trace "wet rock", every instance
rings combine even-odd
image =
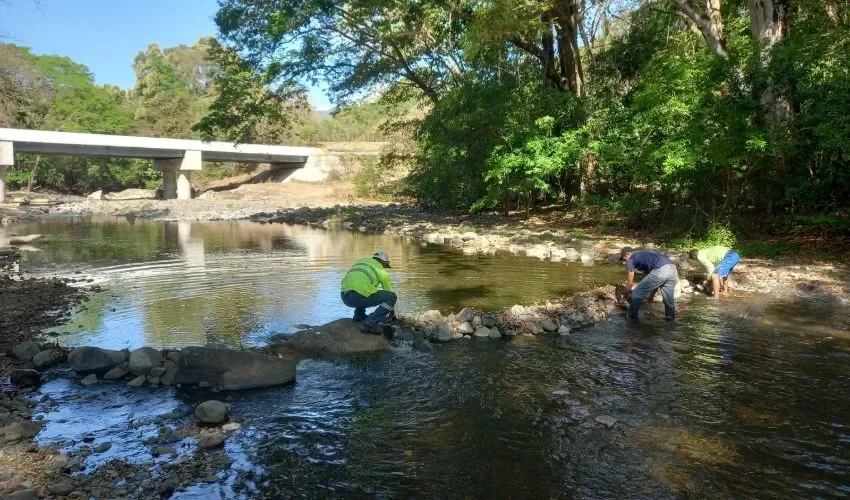
[[[587,308],[588,304],[587,300],[583,298],[578,297],[573,300],[573,304],[575,308],[580,310],[585,309]]]
[[[236,422],[232,422],[222,426],[222,431],[227,432],[225,433],[235,432],[235,431],[240,429],[242,425]]]
[[[169,360],[165,362],[165,370],[164,374],[160,378],[160,382],[164,385],[170,386],[174,384],[174,379],[177,372],[177,364]]]
[[[558,331],[558,326],[555,322],[548,318],[544,318],[539,322],[544,331],[551,333]]]
[[[453,332],[451,327],[444,323],[440,323],[432,326],[427,329],[426,334],[429,340],[436,342],[447,342],[453,340],[454,336]]]
[[[164,375],[166,371],[166,367],[162,366],[158,366],[151,369],[149,375],[152,377],[160,378]]]
[[[180,353],[176,351],[171,351],[166,355],[166,359],[174,363],[177,363],[179,359]]]
[[[223,422],[227,420],[229,411],[227,405],[221,401],[213,400],[209,400],[198,405],[195,409],[193,414],[196,421],[200,423],[215,424]]]
[[[155,457],[164,456],[173,456],[177,455],[176,449],[172,447],[163,445],[158,445],[151,448],[150,454]]]
[[[129,358],[128,369],[134,375],[147,375],[153,368],[158,367],[162,364],[163,360],[161,353],[155,349],[148,347],[142,347],[131,352]]]
[[[81,380],[81,383],[85,386],[90,386],[98,383],[98,379],[96,375],[96,374],[93,373],[88,375]]]
[[[473,320],[474,316],[474,312],[469,308],[467,307],[462,309],[458,314],[457,312],[456,318],[459,323],[469,322]]]
[[[598,415],[594,420],[598,423],[604,425],[609,428],[613,427],[619,420],[609,415]]]
[[[219,480],[218,476],[214,475],[209,475],[211,476],[204,477],[201,481],[209,484],[213,484],[218,482]]]
[[[119,192],[106,194],[104,197],[108,200],[151,200],[156,199],[156,190],[150,189],[131,188]]]
[[[168,497],[181,485],[178,479],[174,477],[168,477],[160,482],[157,488],[158,492],[163,496]]]
[[[5,426],[0,429],[0,435],[5,442],[13,442],[32,438],[40,432],[42,426],[36,423],[23,421],[25,422],[14,422]]]
[[[238,390],[276,386],[294,381],[296,362],[290,359],[283,359],[254,352],[202,347],[187,347],[181,353],[174,380],[178,384],[199,384],[204,381],[222,390]]]
[[[52,495],[64,496],[70,494],[74,489],[74,485],[72,481],[68,479],[65,479],[51,485],[48,490]]]
[[[483,325],[481,317],[476,315],[477,316],[474,316],[472,321],[472,325],[475,329]]]
[[[112,446],[112,442],[103,442],[105,443],[101,443],[93,448],[92,452],[95,453],[102,453],[109,450]]]
[[[489,338],[490,336],[490,329],[487,327],[483,326],[476,329],[476,330],[474,334],[475,337],[480,338]]]
[[[523,323],[523,329],[527,332],[533,334],[540,334],[544,332],[543,327],[538,323],[534,321],[527,321]]]
[[[461,235],[461,239],[465,242],[475,240],[478,236],[475,232],[469,231],[465,232]]]
[[[10,376],[10,380],[15,386],[24,387],[35,387],[41,384],[41,375],[37,370],[27,369],[16,369],[11,371]]]
[[[475,329],[473,325],[470,322],[466,321],[468,322],[463,322],[458,328],[458,333],[462,334],[463,335],[468,335],[474,333]]]
[[[106,371],[120,364],[124,363],[127,359],[127,353],[123,351],[108,350],[90,346],[83,346],[73,350],[68,357],[68,363],[73,370],[82,373]]]
[[[19,490],[4,496],[4,500],[38,500],[39,496],[35,489],[22,489],[24,490]]]
[[[491,328],[489,332],[489,338],[492,339],[498,339],[502,336],[500,331],[496,328]]]
[[[564,250],[564,259],[572,262],[580,259],[581,255],[579,251],[575,248],[571,247],[566,247]]]
[[[313,358],[333,359],[354,357],[383,352],[389,350],[389,343],[383,335],[366,334],[359,330],[360,325],[349,319],[340,319],[327,324],[300,331],[290,335],[275,335],[270,339],[272,343],[269,348],[272,352],[285,355],[294,354],[298,359]]]
[[[95,200],[103,200],[104,198],[104,194],[102,190],[98,190],[94,192],[87,196],[87,198]]]
[[[154,377],[150,375],[146,376],[146,377],[148,384],[154,387],[158,386],[160,383],[160,378],[158,377]]]
[[[143,386],[146,382],[147,380],[145,375],[140,375],[128,382],[128,386],[136,388]]]
[[[217,431],[205,432],[203,430],[199,436],[198,445],[198,449],[207,449],[217,447],[223,444],[227,437],[223,432]]]
[[[122,366],[116,366],[116,367],[106,372],[103,377],[104,380],[118,380],[122,379],[129,374],[129,371]]]
[[[489,313],[482,316],[482,326],[489,328],[496,327],[498,323],[498,318],[493,314]]]
[[[562,336],[566,336],[570,334],[571,330],[569,326],[565,325],[561,325],[558,329],[558,334]]]
[[[19,360],[27,362],[31,361],[41,350],[41,349],[37,343],[30,341],[26,341],[15,345],[12,352]]]
[[[441,312],[438,310],[429,310],[420,315],[418,319],[422,322],[430,324],[441,322],[443,318]]]
[[[65,360],[66,355],[64,351],[60,349],[50,349],[48,350],[42,351],[35,355],[32,359],[33,364],[38,368],[46,368],[54,365],[60,363]]]

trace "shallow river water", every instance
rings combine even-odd
[[[656,308],[637,326],[616,318],[562,338],[518,337],[511,341],[458,341],[424,350],[396,345],[388,355],[366,361],[301,361],[295,385],[228,395],[234,416],[244,427],[225,443],[236,464],[217,484],[193,487],[178,496],[201,498],[221,497],[502,498],[850,497],[850,342],[847,338],[846,307],[839,303],[738,295],[719,304],[700,297],[679,301],[680,320],[665,324]],[[349,313],[338,300],[338,281],[352,260],[380,248],[390,252],[402,312],[429,309],[456,310],[465,305],[494,309],[533,302],[621,279],[623,268],[505,257],[469,257],[391,237],[247,223],[184,224],[110,219],[58,219],[13,230],[48,234],[51,240],[26,256],[22,266],[35,272],[82,273],[102,283],[105,290],[59,332],[61,342],[119,347],[228,343],[262,344],[269,334],[296,330],[298,324],[319,324]],[[165,389],[130,390],[105,383],[82,389],[75,380],[55,379],[40,390],[62,404],[54,412],[42,407],[47,426],[38,439],[74,449],[74,436],[86,432],[115,444],[107,455],[88,457],[92,470],[114,455],[139,462],[152,460],[145,447],[132,444],[136,438],[155,431],[157,415],[186,410],[198,396]],[[611,427],[596,420],[599,416],[617,419]]]

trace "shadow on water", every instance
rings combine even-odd
[[[518,336],[511,341],[463,340],[421,351],[397,344],[387,356],[361,361],[301,361],[295,386],[229,395],[234,418],[244,426],[225,445],[239,466],[227,486],[244,498],[316,497],[445,498],[647,498],[716,497],[781,498],[850,496],[850,370],[850,340],[836,333],[846,326],[847,304],[776,295],[761,306],[743,294],[717,303],[700,296],[678,302],[679,320],[665,323],[661,304],[647,305],[636,325],[619,316],[563,338]],[[116,345],[208,343],[262,343],[265,335],[350,314],[339,305],[337,283],[353,259],[385,247],[394,260],[393,272],[406,310],[455,309],[462,303],[494,308],[543,300],[589,284],[622,279],[622,267],[594,267],[498,257],[468,258],[421,248],[399,239],[282,226],[233,223],[192,225],[173,241],[161,224],[136,221],[133,234],[92,220],[54,230],[55,240],[39,255],[28,256],[28,265],[59,263],[70,271],[81,267],[111,286],[73,321],[82,326],[66,340]],[[119,440],[123,415],[140,410],[129,393],[122,402],[131,410],[109,412]],[[98,414],[115,398],[86,397],[89,414]],[[49,419],[45,435],[73,434],[79,430]],[[152,257],[175,243],[180,253],[163,259]],[[85,259],[102,251],[101,245],[111,247],[105,258]],[[275,248],[277,237],[293,244]]]

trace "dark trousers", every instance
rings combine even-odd
[[[353,291],[342,292],[341,296],[343,303],[347,306],[355,309],[354,320],[359,321],[365,319],[364,323],[368,326],[373,327],[384,321],[393,309],[397,301],[397,295],[393,292],[380,290],[375,293],[367,297]],[[368,317],[366,317],[365,309],[378,306]]]

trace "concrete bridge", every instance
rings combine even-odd
[[[4,203],[6,194],[5,169],[14,165],[14,154],[20,153],[99,157],[152,159],[155,168],[162,172],[164,198],[187,200],[192,198],[190,174],[203,169],[203,162],[268,163],[281,173],[292,172],[305,166],[315,153],[313,148],[216,142],[206,142],[195,140],[58,132],[0,128],[0,203]]]

